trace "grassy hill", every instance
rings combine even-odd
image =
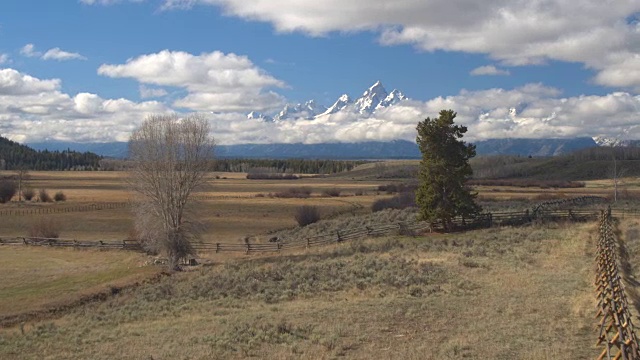
[[[548,158],[534,158],[511,156],[480,157],[472,159],[471,163],[474,170],[474,178],[524,178],[546,180],[591,180],[612,178],[615,166],[619,176],[640,176],[640,148],[617,148],[601,147],[581,150],[570,154]]]

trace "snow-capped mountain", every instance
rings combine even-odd
[[[343,94],[337,99],[335,103],[328,108],[319,104],[312,99],[304,103],[292,104],[288,104],[279,112],[271,117],[257,112],[251,112],[246,116],[250,119],[256,119],[264,121],[280,121],[288,119],[298,119],[302,118],[310,120],[319,117],[337,113],[341,111],[346,111],[358,113],[364,117],[370,116],[378,110],[392,106],[400,102],[409,99],[400,91],[395,89],[388,93],[381,82],[379,80],[366,90],[365,90],[362,96],[353,101],[351,97],[347,94]]]
[[[378,81],[364,92],[362,96],[355,101],[355,107],[357,111],[361,114],[371,114],[375,110],[377,106],[381,104],[387,97],[389,95],[384,87],[380,81]]]
[[[318,116],[333,114],[338,112],[346,108],[352,103],[351,98],[346,94],[342,94],[339,98],[335,103],[324,112]]]
[[[267,122],[272,122],[273,120],[274,119],[270,117],[259,112],[253,111],[248,114],[247,113],[247,118],[250,119],[254,119]]]
[[[401,101],[409,99],[400,91],[396,89],[395,89],[390,93],[388,94],[386,98],[381,101],[376,107],[375,109],[377,110],[381,108],[388,107],[396,104],[400,102]]]
[[[612,137],[596,136],[592,138],[598,146],[617,147],[623,147],[640,146],[640,140],[624,140]]]
[[[296,118],[313,119],[317,115],[322,113],[326,111],[326,107],[323,106],[316,103],[315,100],[309,100],[303,104],[299,103],[294,105],[295,104],[287,104],[279,113],[274,116],[274,119],[277,121],[283,120],[291,118]]]

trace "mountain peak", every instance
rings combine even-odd
[[[347,107],[351,102],[351,98],[346,94],[342,94],[335,103],[324,112],[319,115],[327,115],[335,113]]]
[[[272,122],[273,120],[272,118],[263,114],[259,112],[253,111],[252,111],[248,114],[247,115],[247,119],[254,119],[267,122]]]
[[[364,92],[362,96],[356,100],[355,105],[357,111],[361,114],[371,114],[379,104],[383,102],[387,97],[389,95],[384,87],[380,81],[378,81]]]

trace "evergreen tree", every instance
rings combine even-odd
[[[475,145],[465,143],[461,139],[467,131],[466,126],[454,125],[456,114],[453,110],[441,110],[438,118],[432,119],[428,118],[418,124],[417,128],[418,134],[416,141],[422,154],[419,173],[419,186],[416,192],[416,203],[419,208],[419,218],[433,224],[441,222],[445,230],[451,229],[451,220],[455,217],[472,218],[482,210],[475,202],[476,193],[472,193],[465,184],[472,174],[472,170],[468,160],[476,155]]]

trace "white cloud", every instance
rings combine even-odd
[[[308,1],[288,0],[165,0],[162,7],[166,9],[191,7],[197,3],[221,7],[226,15],[270,23],[280,32],[302,32],[316,37],[333,32],[372,31],[380,34],[380,42],[386,45],[409,44],[425,51],[441,50],[485,54],[508,65],[540,64],[552,60],[582,63],[598,73],[594,80],[599,84],[616,87],[640,87],[640,66],[637,53],[640,53],[640,24],[627,19],[640,12],[640,2],[633,0],[613,1],[585,0],[578,3],[568,0],[492,0],[482,1],[460,0],[409,0],[399,1],[377,0],[354,0],[346,2],[341,0]],[[622,76],[631,69],[631,77]]]
[[[36,94],[58,90],[60,86],[60,79],[45,80],[41,80],[19,72],[13,69],[7,68],[5,69],[0,69],[0,96],[5,95],[12,96]]]
[[[37,57],[41,55],[41,53],[36,51],[35,52],[35,48],[34,44],[29,43],[22,47],[20,51],[21,54],[28,57]]]
[[[216,93],[196,92],[190,93],[180,101],[199,103],[207,102],[228,102],[237,107],[227,112],[205,113],[213,128],[213,134],[218,144],[263,143],[292,143],[355,142],[373,140],[415,139],[416,124],[428,116],[436,116],[441,109],[452,109],[458,112],[457,122],[470,128],[464,140],[472,141],[493,138],[536,138],[594,136],[619,136],[624,133],[627,138],[640,138],[640,129],[637,118],[640,111],[640,97],[626,92],[615,92],[604,95],[587,95],[563,98],[559,90],[539,84],[530,84],[514,89],[490,89],[479,91],[462,91],[454,96],[438,97],[425,101],[408,100],[377,111],[374,116],[367,118],[355,112],[341,112],[312,120],[296,119],[272,123],[247,118],[243,109],[251,105],[234,98],[232,92],[215,99]],[[0,134],[18,141],[32,141],[55,140],[84,142],[127,141],[132,131],[149,114],[176,111],[157,101],[136,102],[125,99],[105,99],[96,94],[82,92],[75,95],[63,94],[59,79],[39,79],[12,69],[0,69]],[[172,80],[172,84],[180,83],[179,77]]]
[[[61,50],[61,49],[56,47],[46,51],[42,57],[43,60],[56,60],[60,61],[71,60],[86,60],[87,58],[83,56],[78,53],[74,53]]]
[[[184,88],[188,93],[185,97],[174,102],[174,106],[200,111],[212,111],[216,112],[250,110],[262,111],[279,107],[285,101],[280,95],[266,90],[270,87],[285,87],[283,82],[271,76],[253,64],[247,57],[234,54],[225,54],[219,51],[194,55],[184,52],[164,50],[158,53],[139,56],[120,65],[101,65],[97,71],[101,75],[117,78],[132,78],[144,84]]]
[[[474,69],[470,72],[471,75],[476,76],[488,75],[489,76],[506,75],[510,75],[510,74],[509,70],[499,69],[492,65],[488,65],[486,66],[481,66]]]
[[[10,59],[8,55],[0,53],[0,65],[10,62]]]
[[[478,91],[461,91],[457,96],[439,97],[424,102],[410,100],[377,111],[373,117],[365,118],[358,113],[342,112],[318,118],[314,120],[296,119],[273,123],[269,123],[247,118],[243,113],[208,114],[218,144],[259,143],[299,143],[354,142],[377,140],[385,141],[399,139],[415,141],[417,123],[428,116],[437,116],[441,109],[453,109],[458,112],[457,122],[470,128],[464,140],[473,141],[493,138],[567,138],[598,135],[617,136],[624,133],[627,138],[640,138],[640,130],[637,125],[637,116],[640,110],[640,97],[622,91],[600,96],[561,97],[559,90],[538,84],[531,84],[511,90],[493,89]]]
[[[83,93],[71,96],[60,91],[60,79],[42,80],[19,72],[13,69],[1,69],[0,74],[0,134],[17,141],[34,141],[53,140],[87,142],[112,141],[127,141],[132,131],[148,114],[172,111],[160,102],[150,101],[138,103],[123,99],[104,99],[95,94]]]
[[[39,57],[44,60],[55,60],[59,61],[74,60],[86,60],[87,58],[78,53],[74,53],[65,51],[57,47],[47,50],[44,54],[40,51],[36,51],[34,44],[30,43],[22,47],[20,51],[21,54],[27,57]]]
[[[168,93],[165,89],[159,88],[151,88],[140,84],[139,89],[140,97],[144,99],[145,98],[154,98],[166,96]]]

